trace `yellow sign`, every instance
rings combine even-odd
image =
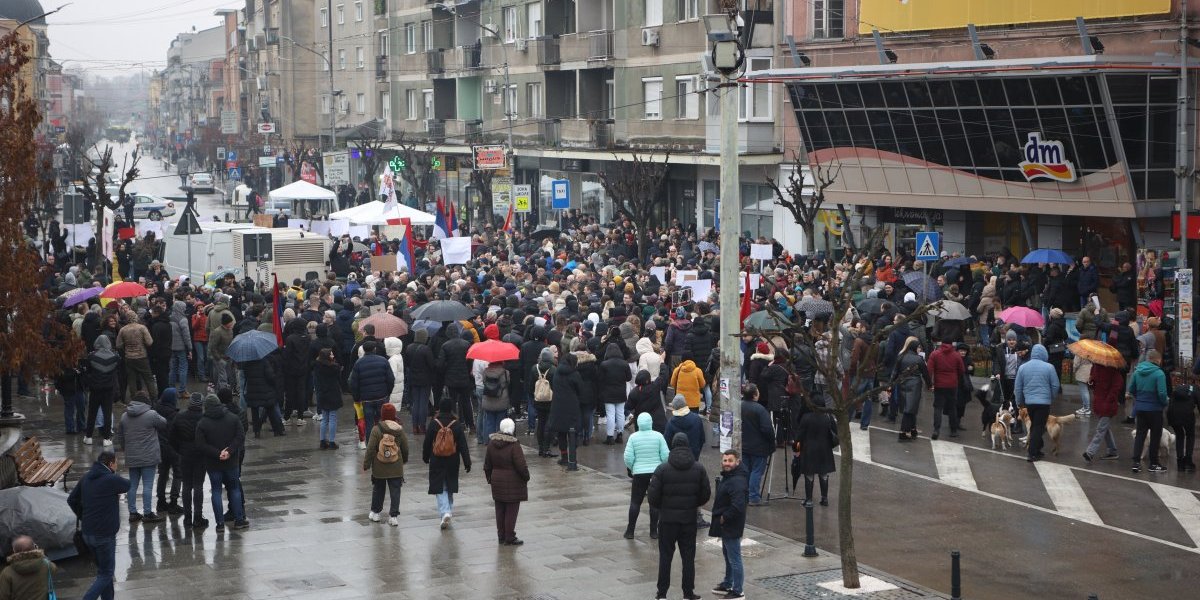
[[[874,28],[882,33],[963,28],[969,23],[979,27],[1001,25],[1074,21],[1077,16],[1094,19],[1169,13],[1172,0],[860,0],[859,13],[859,34],[869,34]]]
[[[517,185],[513,187],[514,197],[514,211],[517,213],[527,213],[531,212],[531,185]]]

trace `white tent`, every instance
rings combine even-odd
[[[302,180],[297,181],[269,192],[269,199],[274,200],[337,200],[337,195],[335,192],[307,182]]]
[[[344,219],[359,225],[386,225],[389,219],[409,218],[413,225],[434,225],[435,217],[430,214],[398,203],[395,207],[385,213],[385,203],[381,201],[371,201],[362,205],[356,206],[330,214],[329,219]]]

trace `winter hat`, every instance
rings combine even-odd
[[[672,437],[671,444],[671,448],[690,448],[690,442],[686,434],[682,432],[678,432]]]
[[[506,418],[501,421],[499,425],[499,429],[500,433],[508,435],[512,435],[515,431],[515,422],[510,418]]]
[[[690,410],[687,405],[686,400],[682,394],[676,394],[670,405],[670,408],[675,416],[685,416]]]
[[[382,404],[380,415],[381,415],[381,420],[397,422],[395,405],[389,402],[386,402]]]
[[[222,407],[220,400],[216,394],[210,394],[206,395],[204,399],[203,406],[206,411],[216,409],[218,409]]]
[[[1006,332],[1005,337],[1005,341],[1012,340],[1017,340],[1018,338],[1016,331],[1010,329]]]
[[[1063,316],[1063,312],[1060,308],[1052,308],[1049,312],[1050,318],[1058,318]]]
[[[760,341],[756,346],[756,353],[766,355],[771,353],[769,344],[764,341]]]
[[[913,292],[909,292],[907,293],[906,293],[903,299],[904,302],[908,302],[911,301],[915,302],[916,301],[916,297],[914,293]]]
[[[203,404],[203,397],[198,393],[192,393],[189,400],[188,407],[190,409],[197,409],[202,408]]]
[[[554,352],[551,347],[547,346],[540,351],[539,356],[539,362],[543,361],[547,361],[552,362],[554,359]]]

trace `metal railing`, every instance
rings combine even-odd
[[[590,61],[607,60],[613,58],[613,32],[610,30],[599,30],[588,32],[583,36],[587,39],[588,49],[588,54],[587,59]]]

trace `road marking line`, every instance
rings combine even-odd
[[[934,459],[939,479],[951,486],[970,491],[977,491],[978,487],[965,454],[965,447],[959,444],[941,440],[931,441]]]
[[[1200,501],[1193,492],[1164,484],[1154,483],[1148,483],[1170,511],[1197,547],[1200,547]]]
[[[1103,522],[1075,477],[1071,468],[1063,465],[1038,460],[1034,465],[1047,493],[1051,499],[1057,511],[1067,517],[1086,522],[1096,524]]]
[[[864,430],[859,427],[855,427],[852,422],[850,429],[853,446],[853,451],[855,459],[867,462],[872,462],[870,434],[870,430]]]

